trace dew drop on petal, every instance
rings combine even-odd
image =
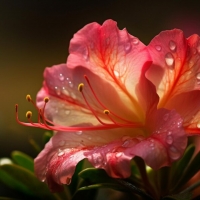
[[[84,61],[88,61],[89,57],[89,55],[87,47],[85,47],[83,51],[83,58],[86,60]]]
[[[128,147],[130,143],[130,141],[129,140],[125,140],[122,145],[122,147]]]
[[[77,131],[76,133],[77,135],[81,135],[82,133],[82,131]]]
[[[65,152],[59,149],[58,152],[57,156],[59,157],[65,154]]]
[[[163,120],[166,121],[169,119],[169,114],[168,113],[164,115]]]
[[[200,73],[199,73],[196,75],[196,78],[199,82],[200,80]]]
[[[197,123],[197,128],[200,128],[200,122]]]
[[[174,69],[174,65],[175,63],[173,55],[171,53],[167,53],[165,56],[165,61],[167,65],[170,69]]]
[[[76,99],[76,96],[72,91],[71,96],[73,99]]]
[[[118,158],[122,156],[124,154],[121,152],[119,152],[114,155]]]
[[[71,88],[73,88],[73,84],[72,81],[69,81],[68,83]]]
[[[179,158],[180,156],[180,154],[178,150],[173,146],[172,145],[169,149],[169,155],[171,159],[175,160]]]
[[[63,75],[64,74],[60,74],[59,76],[59,80],[62,81],[65,79]]]
[[[108,38],[110,37],[106,38],[106,44],[109,45],[110,43],[110,38]]]
[[[66,179],[66,183],[68,186],[71,182],[71,178],[67,177]]]
[[[118,77],[119,77],[119,72],[115,70],[114,71],[114,75]]]
[[[139,43],[139,40],[136,38],[133,39],[133,44],[136,45]]]
[[[129,41],[125,43],[124,46],[125,51],[128,52],[131,50],[131,43]]]
[[[176,51],[177,46],[175,42],[171,40],[169,42],[169,47],[171,51]]]
[[[156,44],[155,49],[160,52],[162,49],[163,48],[159,45],[157,45]]]
[[[65,113],[67,115],[71,114],[70,113],[70,110],[66,110]]]
[[[64,146],[65,145],[65,141],[63,139],[61,142],[60,140],[59,146]]]
[[[167,135],[166,140],[167,144],[171,145],[173,142],[173,137],[171,135]]]

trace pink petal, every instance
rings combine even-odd
[[[147,123],[147,127],[150,131],[150,135],[147,139],[142,141],[133,147],[132,151],[136,155],[141,157],[145,160],[146,164],[154,169],[158,169],[164,166],[171,165],[172,162],[179,159],[182,155],[187,145],[187,136],[183,128],[182,123],[182,119],[179,114],[178,114],[173,110],[169,111],[165,109],[160,109],[148,116]]]
[[[188,91],[187,83],[188,83],[187,79],[188,75],[188,67],[185,65],[187,53],[187,42],[181,30],[176,29],[168,31],[163,31],[152,40],[148,46],[149,51],[153,60],[153,64],[148,72],[147,76],[149,80],[153,82],[157,89],[157,92],[160,97],[159,107],[164,107],[167,102],[174,96],[183,92]]]
[[[65,184],[69,184],[77,163],[82,159],[87,158],[91,162],[94,167],[105,169],[110,176],[114,178],[126,178],[130,176],[130,160],[136,155],[142,157],[148,165],[155,169],[157,169],[163,166],[170,165],[175,160],[179,159],[185,149],[187,142],[187,138],[181,124],[182,120],[178,114],[174,111],[169,111],[162,109],[155,113],[149,119],[154,126],[149,126],[149,136],[146,137],[142,136],[142,132],[136,129],[118,129],[106,131],[84,132],[77,136],[77,133],[64,132],[60,132],[53,136],[42,151],[35,160],[35,171],[40,180],[46,181],[52,191],[56,191],[61,189],[59,185]],[[150,129],[154,127],[154,131]],[[132,132],[137,132],[137,136],[135,133]]]
[[[78,66],[82,66],[88,69],[103,79],[108,81],[115,89],[118,93],[120,97],[126,101],[124,104],[131,105],[129,107],[137,116],[141,121],[142,114],[144,118],[144,113],[143,106],[138,102],[138,98],[135,92],[136,85],[138,84],[142,71],[142,69],[146,62],[151,61],[151,59],[145,45],[136,38],[130,35],[126,30],[127,29],[119,30],[115,22],[111,20],[106,20],[101,27],[98,23],[92,23],[87,25],[82,29],[76,33],[70,43],[70,49],[69,47],[70,54],[67,61],[67,66],[70,68],[74,68]],[[101,91],[95,90],[98,96],[105,104],[111,106],[110,99],[109,91],[103,91],[104,96],[98,94]],[[95,80],[91,81],[92,85],[96,86]]]

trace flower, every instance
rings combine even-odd
[[[88,24],[75,34],[70,43],[68,62],[45,69],[43,86],[37,95],[38,123],[32,123],[31,118],[31,112],[26,113],[29,123],[18,122],[25,125],[37,127],[55,131],[54,135],[35,160],[35,173],[41,181],[46,181],[52,191],[58,191],[62,188],[62,184],[70,184],[77,163],[86,157],[95,168],[103,168],[112,178],[126,178],[131,175],[130,160],[136,156],[141,157],[151,168],[156,169],[169,165],[181,157],[187,145],[187,136],[200,133],[198,127],[200,94],[198,89],[200,81],[199,65],[200,41],[198,36],[194,35],[187,39],[183,35],[182,31],[176,29],[162,32],[157,36],[146,46],[137,38],[129,34],[126,29],[119,30],[115,22],[107,19],[102,26],[96,23]],[[30,96],[27,96],[27,100],[34,103]]]

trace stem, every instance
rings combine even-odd
[[[180,194],[190,192],[200,186],[200,181],[199,181],[194,184],[190,186],[181,192],[180,193]]]
[[[141,158],[137,157],[135,157],[134,160],[136,164],[137,165],[141,175],[141,177],[143,181],[145,187],[148,193],[149,192],[153,197],[157,197],[156,192],[153,187],[149,181],[148,174],[147,176],[146,170],[146,166],[144,162]]]
[[[121,179],[116,179],[118,182],[124,186],[125,186],[125,188],[129,190],[135,194],[137,194],[144,198],[146,199],[144,200],[153,200],[153,198],[149,195],[138,188],[130,183]]]

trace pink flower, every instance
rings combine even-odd
[[[187,145],[187,136],[199,132],[198,123],[200,93],[198,89],[200,81],[199,64],[200,43],[198,35],[194,35],[187,39],[184,38],[182,31],[178,30],[164,31],[154,38],[147,47],[137,38],[130,35],[126,29],[119,30],[113,20],[106,20],[101,27],[97,22],[89,24],[75,34],[70,43],[69,50],[70,54],[66,64],[61,64],[45,69],[43,86],[37,96],[38,111],[44,122],[32,123],[30,112],[27,116],[30,123],[19,123],[55,131],[55,134],[35,160],[35,173],[41,181],[46,181],[52,191],[59,191],[63,184],[69,184],[77,163],[86,157],[94,167],[105,169],[110,176],[116,178],[125,178],[131,176],[130,161],[135,155],[143,158],[147,165],[155,169],[170,165],[181,157]],[[28,95],[28,100],[33,102]]]

